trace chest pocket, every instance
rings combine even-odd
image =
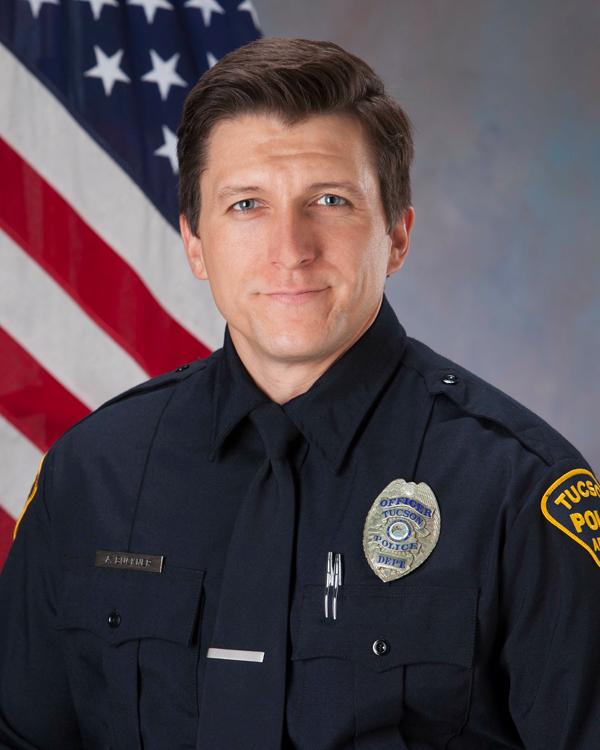
[[[453,735],[459,732],[467,717],[470,695],[478,590],[467,588],[369,586],[345,586],[340,589],[337,620],[324,617],[323,586],[305,586],[299,631],[292,659],[302,665],[301,704],[304,718],[297,730],[308,747],[355,747],[361,750],[398,750],[409,747],[442,749]]]
[[[164,566],[162,573],[87,567],[66,570],[56,629],[63,632],[63,642],[71,680],[71,689],[81,725],[84,744],[89,747],[142,750],[145,719],[165,738],[154,737],[152,746],[176,748],[172,732],[176,725],[182,737],[188,725],[190,735],[196,735],[198,714],[197,671],[199,640],[199,616],[204,572]]]

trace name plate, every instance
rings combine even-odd
[[[138,554],[127,552],[121,552],[97,550],[95,557],[95,566],[100,567],[135,570],[143,572],[158,573],[162,572],[164,557],[156,555]]]

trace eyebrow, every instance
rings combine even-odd
[[[308,188],[309,191],[316,190],[334,190],[339,189],[347,192],[356,197],[363,197],[362,191],[355,185],[351,182],[347,181],[339,182],[320,182],[311,184]],[[263,189],[259,186],[234,185],[230,186],[226,186],[217,192],[216,199],[216,203],[222,203],[232,196],[261,192]]]
[[[217,203],[222,203],[231,196],[250,193],[256,193],[261,191],[260,186],[226,186],[217,192],[216,199]]]

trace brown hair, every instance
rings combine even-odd
[[[272,114],[290,126],[317,114],[346,114],[358,121],[367,134],[379,178],[382,201],[388,233],[392,231],[399,217],[411,204],[410,169],[414,151],[410,121],[400,105],[386,93],[381,79],[364,61],[331,42],[300,39],[261,38],[229,53],[203,75],[187,97],[178,131],[179,187],[180,207],[192,232],[197,233],[200,213],[200,178],[206,166],[208,140],[212,129],[218,122],[250,113]]]

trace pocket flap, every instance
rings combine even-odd
[[[151,573],[136,571],[122,571],[103,568],[85,567],[77,569],[67,569],[64,574],[64,588],[58,611],[57,630],[68,629],[82,629],[91,631],[114,646],[130,639],[158,638],[189,646],[193,636],[202,589],[204,572],[191,570],[165,567],[161,573]]]
[[[337,619],[325,618],[324,607],[324,590],[322,586],[306,586],[304,590],[299,637],[291,659],[299,660],[327,657],[353,660],[379,672],[401,665],[424,663],[446,663],[470,668],[472,664],[478,594],[475,588],[343,586],[339,590]],[[387,647],[385,654],[377,655],[372,647],[377,640],[384,640]]]

